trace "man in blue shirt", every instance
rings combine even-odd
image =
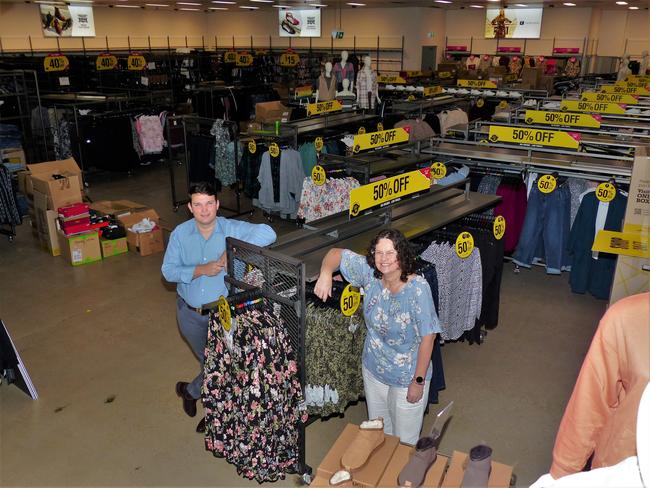
[[[217,217],[219,205],[213,186],[208,183],[197,183],[190,186],[190,200],[188,207],[194,218],[177,226],[171,234],[162,265],[162,273],[167,281],[177,283],[177,320],[181,334],[187,341],[200,363],[200,372],[192,382],[178,382],[176,386],[176,394],[182,398],[184,411],[191,417],[196,416],[196,400],[200,398],[203,379],[204,350],[207,338],[208,324],[208,311],[200,308],[204,305],[215,301],[221,296],[228,296],[228,291],[224,282],[226,262],[225,241],[227,237],[233,237],[260,246],[267,246],[275,241],[276,235],[272,228],[264,224],[257,224]],[[197,427],[197,433],[205,430],[204,418]]]

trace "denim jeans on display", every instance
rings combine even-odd
[[[540,244],[543,244],[543,253],[548,274],[559,274],[570,265],[567,249],[570,227],[570,215],[571,195],[569,189],[566,185],[560,185],[552,192],[546,195],[540,192],[535,181],[529,195],[528,204],[523,227],[516,250],[513,256],[513,261],[517,264],[524,267],[530,267],[540,248]]]

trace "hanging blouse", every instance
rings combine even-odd
[[[349,199],[351,190],[360,186],[359,182],[350,176],[345,178],[328,178],[325,184],[320,186],[315,185],[310,178],[304,178],[298,211],[298,217],[303,218],[308,222],[315,220],[337,213],[348,210],[349,206]]]
[[[232,144],[229,129],[224,124],[224,120],[216,119],[212,127],[210,133],[214,136],[215,166],[215,177],[221,181],[223,186],[229,186],[237,181],[235,160],[234,155],[234,142]]]

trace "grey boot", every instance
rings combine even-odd
[[[491,460],[492,450],[489,446],[483,445],[479,445],[472,448],[469,455],[469,462],[464,474],[461,488],[487,488],[491,467]]]

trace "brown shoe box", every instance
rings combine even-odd
[[[464,473],[468,460],[468,454],[454,451],[452,457],[451,462],[444,480],[442,484],[442,488],[460,488],[463,479]],[[513,470],[511,466],[492,461],[491,466],[491,470],[488,482],[488,488],[509,488]]]
[[[394,436],[386,435],[384,443],[374,452],[367,462],[364,467],[352,473],[353,483],[346,483],[336,486],[358,486],[372,488],[379,486],[379,482],[391,458],[399,443],[399,438]],[[345,428],[333,445],[321,463],[317,470],[317,478],[326,480],[329,487],[329,479],[334,473],[342,469],[340,461],[343,454],[348,446],[352,443],[359,428],[358,426],[351,424],[347,424]]]
[[[386,468],[378,486],[381,487],[398,487],[398,476],[402,469],[407,464],[414,449],[413,447],[403,444],[399,444]],[[436,460],[429,470],[422,486],[426,488],[440,488],[443,479],[449,458],[438,453]]]

